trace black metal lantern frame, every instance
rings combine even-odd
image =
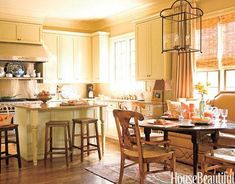
[[[202,20],[203,12],[201,9],[193,7],[192,6],[189,1],[185,0],[176,0],[172,5],[170,8],[163,9],[160,13],[160,15],[162,18],[162,53],[165,52],[176,52],[180,53],[197,52],[201,52],[202,28]],[[198,44],[192,44],[192,41],[195,40],[194,35],[194,31],[192,31],[195,27],[196,25],[199,32],[199,39],[201,40],[197,40]]]

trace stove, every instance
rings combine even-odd
[[[8,99],[6,100],[0,99],[0,113],[7,113],[7,111],[12,114],[16,113],[15,112],[15,105],[18,104],[37,104],[41,102],[36,99],[34,100],[28,100],[25,98],[21,98],[17,99],[15,98],[13,99]]]

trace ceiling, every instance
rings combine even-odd
[[[65,19],[86,20],[97,20],[106,18],[120,13],[127,12],[131,10],[145,8],[151,5],[155,0],[39,0],[0,0],[0,14],[5,14],[19,16],[23,16],[43,18],[52,18]]]

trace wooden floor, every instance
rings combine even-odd
[[[10,159],[10,162],[8,167],[5,166],[5,161],[2,161],[2,172],[0,175],[0,184],[111,184],[106,180],[101,178],[85,170],[85,167],[98,163],[98,162],[109,163],[110,160],[114,161],[116,158],[119,162],[119,151],[118,144],[115,144],[108,142],[107,143],[105,156],[99,161],[97,152],[92,152],[88,158],[85,154],[84,163],[80,163],[79,155],[75,155],[72,164],[70,161],[70,166],[68,169],[66,166],[64,157],[62,158],[57,158],[53,159],[53,163],[51,165],[49,160],[48,160],[46,169],[44,166],[44,162],[39,160],[38,166],[33,166],[33,163],[31,162],[22,161],[22,167],[19,171],[18,167],[17,162],[15,158]]]

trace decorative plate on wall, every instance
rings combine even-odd
[[[25,69],[24,65],[18,62],[10,62],[12,63],[7,63],[6,66],[6,73],[11,73],[16,77],[21,77],[24,73],[25,75]]]

